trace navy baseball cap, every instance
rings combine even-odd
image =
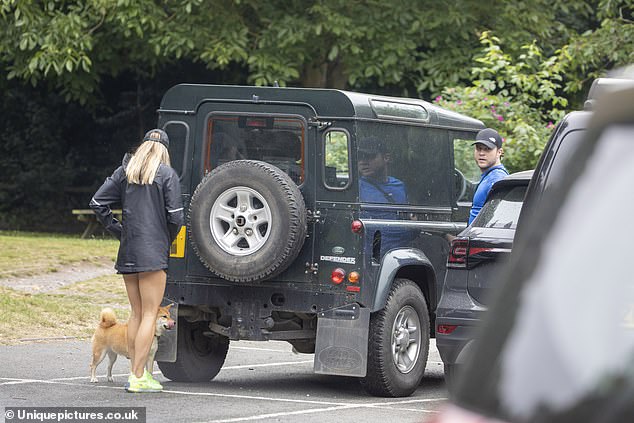
[[[158,142],[162,144],[167,148],[169,148],[169,138],[167,134],[164,130],[160,129],[152,129],[145,134],[143,141],[151,141]]]
[[[386,153],[387,149],[386,145],[378,137],[371,136],[361,140],[358,150],[363,153],[371,154],[382,153]]]
[[[478,144],[479,143],[484,145],[491,149],[496,148],[501,148],[503,142],[501,137],[498,132],[490,128],[486,128],[478,132],[476,136],[476,141],[472,145]]]

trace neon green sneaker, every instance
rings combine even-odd
[[[130,385],[130,383],[133,377],[135,377],[133,373],[130,373],[130,374],[127,381],[124,386],[125,389],[127,390]]]
[[[153,378],[152,374],[146,369],[144,371],[144,376],[147,380],[149,385],[155,389],[161,390],[162,392],[163,388],[163,387],[160,382],[159,382]]]
[[[145,372],[141,378],[137,378],[134,374],[130,375],[128,380],[128,384],[125,388],[127,392],[138,393],[145,393],[162,392],[162,386],[158,382],[154,381],[156,384],[151,383],[147,377]]]

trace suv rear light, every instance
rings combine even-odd
[[[463,238],[459,237],[452,240],[451,245],[451,249],[448,257],[447,266],[449,268],[462,268],[466,267],[467,262],[467,258],[469,251],[469,238]]]
[[[455,325],[451,325],[439,324],[438,326],[437,324],[436,332],[439,334],[450,334],[459,326]]]
[[[499,248],[494,248],[487,246],[478,246],[476,241],[474,246],[468,237],[460,237],[454,239],[451,243],[451,249],[447,261],[447,268],[471,268],[477,265],[477,263],[493,258],[488,253],[499,253],[510,252],[510,250]]]

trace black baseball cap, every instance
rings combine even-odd
[[[472,145],[478,144],[479,143],[484,145],[491,149],[496,148],[501,148],[503,141],[501,137],[497,131],[493,129],[489,128],[485,128],[478,132],[476,136],[476,141]]]
[[[386,153],[387,151],[386,145],[377,137],[372,136],[361,140],[358,150],[363,153],[370,154],[382,153]]]
[[[151,141],[158,142],[162,144],[167,148],[169,148],[169,138],[167,134],[164,130],[156,128],[158,129],[153,129],[147,132],[144,137],[142,141]]]

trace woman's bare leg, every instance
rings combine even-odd
[[[164,294],[166,283],[166,275],[165,271],[161,270],[160,271],[146,272],[139,273],[139,288],[142,306],[141,320],[135,340],[135,355],[132,369],[134,374],[139,378],[143,375],[149,352],[155,332],[156,321],[158,310]]]
[[[141,294],[139,288],[139,281],[138,274],[125,274],[123,277],[125,284],[126,290],[131,307],[130,314],[128,321],[127,339],[128,349],[128,354],[130,361],[130,367],[132,372],[135,353],[135,339],[137,335],[138,329],[141,322],[142,310]]]

